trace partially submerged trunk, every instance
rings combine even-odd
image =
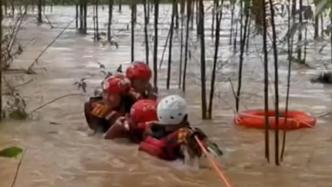
[[[201,53],[201,91],[202,117],[203,119],[207,119],[207,110],[206,91],[206,74],[205,51],[205,43],[204,24],[204,7],[203,0],[199,0],[199,22],[200,30],[199,28],[200,33],[200,37]]]

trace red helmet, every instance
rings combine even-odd
[[[111,76],[105,80],[103,85],[103,89],[109,93],[119,94],[123,94],[129,91],[131,86],[130,83],[130,81],[123,76],[119,75],[114,75],[116,76]]]
[[[148,65],[143,62],[139,61],[135,61],[131,66],[127,68],[126,72],[126,76],[131,80],[136,79],[150,80],[152,75],[151,69],[150,69]]]
[[[130,117],[132,121],[133,122],[137,124],[146,122],[153,121],[157,120],[157,114],[156,110],[157,106],[157,102],[154,100],[147,99],[143,99],[138,101],[132,106],[130,113]]]

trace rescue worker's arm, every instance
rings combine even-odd
[[[129,127],[128,122],[126,118],[127,117],[120,116],[122,117],[118,117],[116,121],[111,126],[105,134],[104,138],[107,139],[123,138],[128,137],[129,133]]]

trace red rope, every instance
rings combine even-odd
[[[224,173],[221,168],[220,164],[218,164],[214,158],[206,149],[203,145],[203,144],[196,135],[195,138],[195,139],[205,155],[206,155],[212,167],[218,175],[220,179],[226,186],[227,187],[232,187],[231,183],[230,182],[226,176],[225,177]]]

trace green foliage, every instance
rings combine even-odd
[[[0,157],[13,158],[17,158],[21,153],[22,155],[23,149],[19,147],[14,146],[12,147],[6,148],[0,151]]]

